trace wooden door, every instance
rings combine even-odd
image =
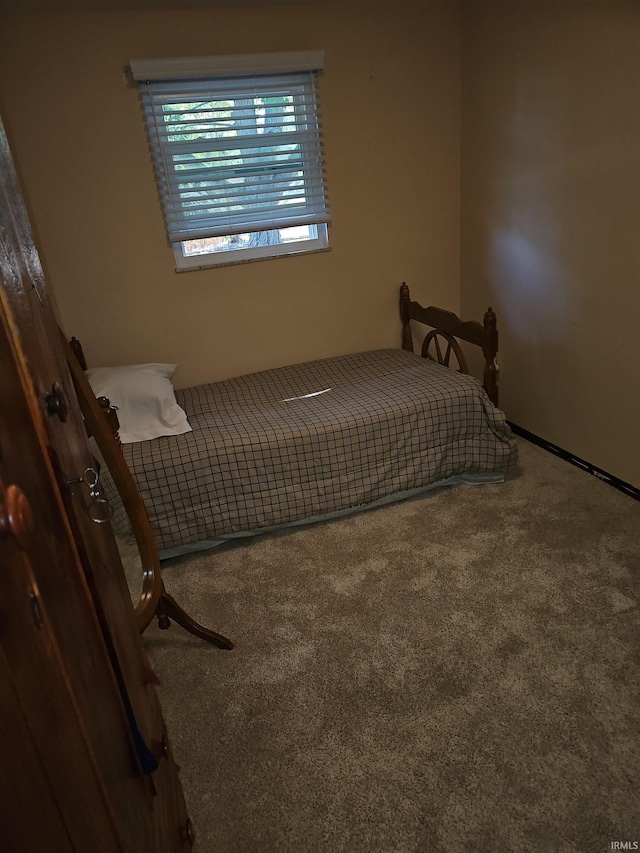
[[[5,756],[25,755],[25,760],[2,770],[0,849],[27,851],[65,850],[92,851],[178,851],[190,848],[190,831],[181,789],[135,619],[113,535],[108,524],[96,524],[90,516],[92,498],[81,476],[93,462],[60,342],[43,275],[3,130],[0,126],[0,457],[0,676],[4,676],[0,720],[16,724],[0,730]],[[29,791],[39,792],[36,802],[24,800]]]

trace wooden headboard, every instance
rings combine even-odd
[[[404,282],[400,288],[400,311],[402,323],[402,348],[409,351],[414,351],[411,321],[417,321],[431,328],[424,338],[421,352],[422,356],[432,358],[448,366],[451,352],[455,353],[461,372],[469,373],[464,355],[457,340],[462,340],[478,346],[482,349],[485,361],[483,376],[483,386],[490,400],[498,406],[497,366],[495,360],[498,349],[498,336],[496,315],[490,306],[485,313],[483,325],[476,321],[462,321],[456,314],[433,306],[425,308],[418,303],[410,299],[409,287]],[[446,355],[442,356],[437,337],[442,337],[447,343]]]

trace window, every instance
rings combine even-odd
[[[178,269],[189,269],[324,249],[328,246],[327,229],[329,214],[315,77],[323,64],[323,52],[311,52],[165,60],[131,61],[131,75],[138,82],[168,237],[174,249]]]

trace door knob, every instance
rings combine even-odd
[[[3,498],[0,498],[0,538],[5,538],[12,535],[21,549],[26,549],[29,543],[29,539],[33,529],[33,517],[29,501],[23,491],[17,485],[9,485],[6,490]]]

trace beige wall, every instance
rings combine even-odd
[[[463,313],[474,316],[492,302],[500,319],[502,368],[501,402],[511,420],[640,488],[640,372],[638,350],[640,319],[640,2],[628,0],[462,0],[462,44],[461,301]]]
[[[399,343],[398,285],[407,279],[416,298],[459,310],[459,7],[445,0],[359,3],[354,1],[316,5],[130,13],[4,15],[0,22],[0,107],[22,179],[38,243],[66,331],[81,338],[92,365],[156,360],[180,362],[175,384],[182,386],[301,360]],[[172,252],[167,246],[136,92],[124,85],[122,70],[130,58],[317,49],[326,51],[326,69],[320,81],[332,218],[330,253],[176,274]]]
[[[397,285],[407,279],[416,298],[479,318],[489,302],[500,314],[503,406],[511,420],[640,487],[638,368],[635,343],[640,313],[640,3],[636,0],[468,0],[449,2],[343,0],[322,5],[127,13],[4,15],[0,18],[0,107],[22,178],[39,248],[67,331],[83,338],[91,364],[155,360],[178,361],[177,385],[186,385],[288,362],[398,343]],[[330,253],[176,275],[166,242],[136,93],[124,85],[121,70],[130,58],[319,48],[326,51],[326,69],[321,81],[329,186],[334,219]]]

